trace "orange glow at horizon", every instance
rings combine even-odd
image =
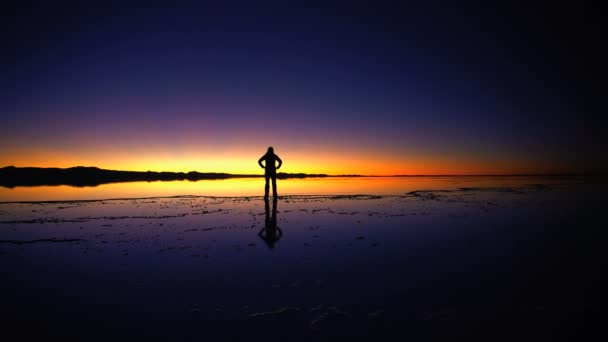
[[[560,170],[560,165],[550,165],[529,160],[481,156],[453,155],[449,158],[438,155],[415,153],[376,153],[372,151],[350,151],[345,149],[293,148],[279,148],[274,150],[283,159],[284,163],[280,171],[290,173],[321,173],[333,175],[346,174],[377,175],[440,175],[445,174],[456,175],[489,174],[551,173]],[[12,165],[19,167],[53,167],[94,166],[105,169],[138,171],[207,172],[223,172],[237,174],[260,174],[264,172],[257,164],[257,160],[265,151],[265,147],[256,146],[255,148],[227,148],[217,151],[198,151],[194,148],[171,150],[167,148],[95,149],[85,152],[77,151],[68,151],[50,148],[38,148],[34,149],[23,147],[12,149],[0,156],[0,167]]]

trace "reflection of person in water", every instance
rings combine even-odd
[[[258,164],[265,169],[265,197],[267,198],[269,195],[269,179],[272,179],[273,196],[277,198],[276,179],[276,170],[280,168],[282,164],[282,160],[274,152],[273,147],[268,147],[267,153],[258,160]],[[261,164],[263,160],[266,163]],[[278,162],[278,165],[275,163]]]
[[[282,233],[281,229],[277,225],[277,219],[276,215],[277,207],[277,200],[275,199],[273,200],[272,215],[270,213],[270,209],[269,202],[268,198],[265,198],[265,211],[266,215],[265,222],[265,227],[258,233],[259,237],[265,241],[269,249],[273,249],[276,242],[282,237]]]

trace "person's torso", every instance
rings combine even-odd
[[[267,171],[275,171],[276,169],[276,159],[277,161],[276,155],[272,154],[273,155],[267,154],[266,155],[264,159],[265,161],[265,167]]]

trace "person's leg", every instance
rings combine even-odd
[[[270,209],[268,197],[266,197],[264,198],[265,206],[265,227],[267,228],[270,226],[271,222]],[[273,216],[274,218],[274,214],[273,212]],[[273,208],[274,210],[274,205]]]
[[[269,195],[269,175],[266,175],[265,178],[265,197],[267,198]]]
[[[277,193],[276,176],[276,175],[272,177],[272,184],[273,192],[273,196],[276,197],[278,196]]]

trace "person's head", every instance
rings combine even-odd
[[[273,147],[269,146],[271,147],[268,147],[267,153],[274,154],[274,150]]]

